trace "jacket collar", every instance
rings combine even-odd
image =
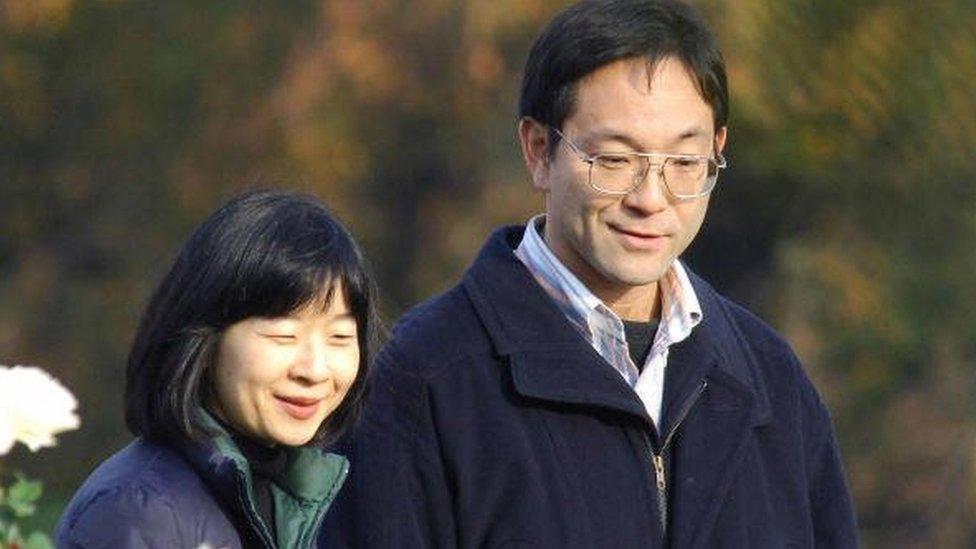
[[[524,231],[524,226],[498,228],[489,238],[465,276],[463,285],[486,329],[497,354],[509,358],[515,388],[522,396],[559,402],[605,407],[638,416],[650,422],[643,405],[633,391],[577,332],[513,253]],[[738,329],[730,319],[727,307],[709,285],[689,271],[689,275],[702,307],[704,319],[687,343],[694,346],[695,363],[717,368],[752,397],[752,423],[757,426],[770,420],[769,401],[755,361],[742,341]]]
[[[311,536],[343,484],[348,473],[349,463],[344,456],[324,452],[314,446],[288,448],[287,464],[281,474],[274,479],[274,485],[281,489],[275,492],[275,505],[294,510],[286,524],[277,526],[278,546],[292,546],[291,541]],[[200,410],[202,423],[214,435],[202,440],[181,442],[176,445],[183,456],[221,502],[249,527],[248,538],[252,544],[275,545],[269,529],[276,525],[265,525],[256,510],[252,474],[246,458],[221,424],[205,411]]]

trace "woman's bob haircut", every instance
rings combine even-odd
[[[178,442],[211,436],[201,421],[201,412],[212,394],[211,374],[221,335],[230,325],[250,317],[280,317],[312,305],[327,307],[336,287],[341,286],[357,323],[360,359],[357,376],[342,404],[322,423],[312,442],[328,444],[344,432],[357,418],[361,410],[370,360],[376,343],[377,323],[374,285],[361,252],[353,238],[323,205],[308,196],[283,192],[250,192],[231,200],[207,218],[186,240],[175,262],[154,293],[140,323],[127,364],[125,403],[126,424],[135,435],[157,440]]]

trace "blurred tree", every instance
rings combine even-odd
[[[299,2],[276,4],[235,2],[134,2],[1,0],[0,17],[0,279],[0,354],[6,361],[43,364],[78,392],[85,429],[78,437],[66,437],[62,455],[77,455],[78,469],[47,466],[54,479],[71,486],[101,458],[128,438],[121,423],[122,374],[128,346],[143,303],[189,229],[231,189],[243,186],[276,156],[273,127],[244,123],[274,85],[296,33],[311,27],[308,15],[316,6]],[[208,151],[215,175],[207,185],[198,185],[181,169],[203,136],[229,124],[242,124],[244,131]]]
[[[515,139],[515,105],[522,64],[535,33],[568,0],[324,0],[281,3],[108,0],[0,0],[0,280],[0,359],[43,364],[77,391],[85,427],[44,458],[78,465],[66,468],[52,462],[33,464],[68,494],[98,461],[127,439],[121,420],[121,380],[126,351],[142,306],[187,232],[223,199],[244,187],[281,186],[306,190],[323,198],[350,226],[364,244],[380,276],[387,318],[456,280],[491,227],[524,220],[543,206],[529,188]],[[719,35],[729,65],[733,102],[729,170],[715,194],[706,227],[687,257],[718,286],[771,319],[794,343],[835,413],[868,546],[976,546],[976,382],[967,370],[976,358],[973,276],[976,264],[976,100],[968,88],[976,78],[976,6],[970,0],[866,0],[861,2],[781,0],[697,0]]]
[[[976,19],[976,4],[964,1],[923,3],[895,0],[851,3],[751,0],[712,6],[730,64],[735,111],[737,183],[751,186],[749,210],[776,212],[778,232],[765,238],[773,243],[772,282],[766,309],[803,356],[836,415],[868,546],[965,547],[976,545],[974,392],[976,381],[968,370],[976,358],[976,293],[971,272],[976,263],[976,102],[969,87],[976,77],[976,48],[971,38]]]

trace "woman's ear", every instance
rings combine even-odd
[[[532,184],[535,189],[545,192],[549,189],[549,127],[530,117],[523,117],[518,123],[518,131],[523,157],[532,179]]]

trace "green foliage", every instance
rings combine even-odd
[[[783,222],[770,224],[776,231],[764,294],[768,300],[767,314],[792,342],[829,402],[838,428],[867,546],[962,547],[976,543],[976,420],[976,384],[969,370],[976,356],[972,343],[976,314],[971,266],[976,262],[976,139],[976,102],[969,83],[976,77],[976,48],[969,37],[976,22],[976,4],[963,1],[920,3],[904,0],[879,0],[859,3],[745,0],[713,7],[730,68],[734,116],[732,161],[744,176],[736,183],[766,189],[771,199],[753,191],[748,208],[768,213],[768,205],[778,204]],[[786,204],[775,200],[788,188]]]
[[[5,486],[0,482],[0,548],[47,549],[53,548],[50,538],[41,532],[32,532],[25,536],[21,529],[23,519],[33,516],[36,510],[36,505],[43,492],[43,484],[39,481],[31,481],[21,474],[16,472],[13,483],[9,486]]]

